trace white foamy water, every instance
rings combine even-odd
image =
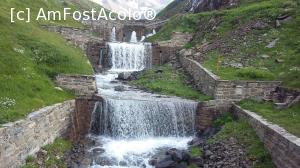
[[[133,31],[131,35],[130,42],[133,43],[137,43],[138,42],[137,37],[137,35],[135,31]]]
[[[112,66],[111,71],[119,72],[132,71],[139,71],[149,67],[151,64],[151,57],[152,53],[151,44],[149,43],[108,43],[109,50],[109,54],[111,58]]]
[[[152,156],[158,153],[163,149],[175,148],[180,149],[187,149],[187,143],[193,138],[189,137],[157,137],[140,139],[126,140],[117,140],[107,137],[101,137],[97,140],[104,144],[102,146],[96,147],[90,150],[97,148],[103,149],[106,151],[100,155],[107,158],[113,161],[115,165],[95,165],[91,168],[134,168],[134,167],[138,168],[143,167],[149,168],[153,167],[148,164],[148,163]]]

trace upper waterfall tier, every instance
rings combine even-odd
[[[151,66],[151,61],[152,53],[151,44],[149,43],[108,43],[109,50],[109,54],[111,59],[112,65],[111,71],[138,71],[142,70]]]

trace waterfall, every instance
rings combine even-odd
[[[137,37],[137,35],[135,31],[134,30],[131,34],[130,42],[133,43],[137,43],[138,42]]]
[[[115,33],[115,28],[112,29],[111,42],[107,43],[108,55],[111,65],[110,71],[104,72],[96,75],[97,86],[99,94],[103,99],[96,103],[93,110],[90,126],[90,134],[89,138],[93,139],[95,143],[89,151],[92,157],[93,163],[90,168],[111,168],[115,167],[132,168],[144,167],[145,168],[150,168],[149,159],[155,155],[163,152],[163,150],[170,148],[187,149],[187,144],[191,139],[195,132],[195,115],[197,107],[197,102],[186,100],[180,98],[154,94],[145,92],[134,88],[120,81],[116,80],[120,72],[136,71],[140,71],[151,67],[152,59],[152,47],[151,43],[145,43],[137,42],[137,36],[135,31],[132,32],[130,42],[116,42]],[[100,50],[100,62],[103,62],[103,52],[105,51]],[[121,91],[115,89],[120,86],[125,89]],[[151,35],[156,33],[154,29]],[[144,36],[141,41],[145,40]]]
[[[125,139],[132,138],[161,137],[170,137],[191,136],[195,131],[195,121],[194,119],[197,103],[186,101],[159,101],[153,100],[151,101],[123,100],[112,99],[106,98],[103,104],[98,104],[97,110],[94,114],[93,118],[97,118],[92,125],[93,125],[93,132],[99,134],[117,138],[121,138]]]
[[[102,66],[103,60],[103,49],[101,47],[100,52],[99,65]]]
[[[152,53],[151,44],[147,43],[108,43],[109,51],[109,55],[111,59],[112,65],[111,71],[138,71],[142,70],[151,66],[151,57]]]
[[[111,40],[112,42],[116,41],[116,28],[114,26],[112,29],[111,36]]]

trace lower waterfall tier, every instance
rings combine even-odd
[[[105,101],[101,103],[99,102],[95,108],[93,115],[92,127],[91,131],[96,134],[104,135],[119,138],[133,138],[154,137],[169,136],[176,137],[193,135],[195,128],[195,112],[198,104],[194,102],[160,101],[147,101],[127,100],[105,99]]]

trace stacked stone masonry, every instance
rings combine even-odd
[[[74,111],[75,105],[75,101],[73,100],[71,101],[67,101],[63,103],[58,104],[43,108],[37,111],[32,113],[25,119],[3,125],[0,129],[0,168],[15,168],[19,167],[24,164],[27,157],[33,155],[40,150],[41,147],[53,142],[56,138],[62,136],[66,135],[71,124],[71,116]]]
[[[233,107],[233,112],[237,117],[245,119],[255,130],[260,139],[262,140],[266,148],[270,153],[272,157],[274,164],[279,168],[299,168],[300,164],[300,138],[297,137],[289,133],[284,129],[277,125],[271,123],[267,121],[263,118],[255,113],[245,110],[238,106],[234,104]]]
[[[60,87],[71,90],[78,96],[85,95],[92,95],[97,92],[96,85],[95,76],[81,75],[66,75],[60,74],[62,75],[58,75],[55,80],[56,84]]]
[[[209,71],[205,68],[199,63],[191,59],[181,56],[179,58],[180,62],[183,67],[193,78],[195,82],[196,87],[204,93],[215,98],[219,100],[239,100],[247,98],[261,98],[266,97],[272,93],[281,83],[280,81],[240,81],[220,80],[220,78]]]
[[[219,117],[224,113],[226,112],[230,112],[231,106],[232,106],[231,102],[227,101],[213,100],[209,101],[201,102],[198,104],[198,106],[196,114],[196,126],[198,131],[202,131],[206,129],[212,125],[214,120],[215,120]]]

